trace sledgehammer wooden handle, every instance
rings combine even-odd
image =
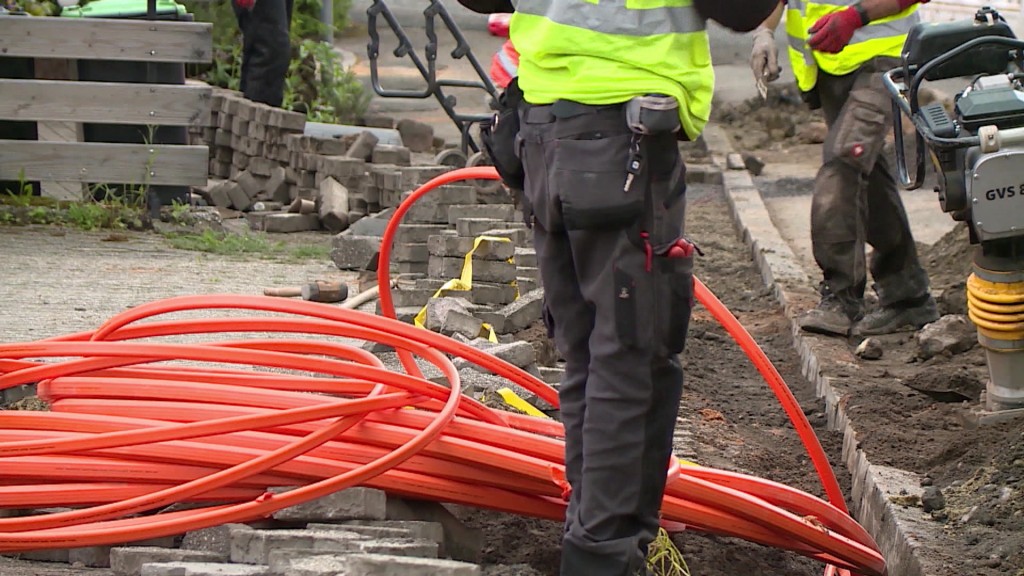
[[[302,295],[302,289],[299,287],[286,287],[284,288],[264,288],[263,293],[265,296],[284,297],[298,297]]]

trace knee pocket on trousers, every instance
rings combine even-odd
[[[551,174],[551,189],[557,190],[561,202],[562,218],[568,230],[623,228],[635,222],[643,213],[644,205],[643,186],[638,185],[626,190],[627,166],[633,135],[626,133],[595,139],[561,139],[555,142]]]
[[[886,94],[874,89],[864,89],[851,91],[844,110],[837,123],[835,136],[825,153],[826,162],[833,158],[841,160],[853,166],[865,174],[870,173],[884,148],[886,135],[891,123],[891,104]]]

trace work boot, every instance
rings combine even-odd
[[[799,325],[805,331],[818,334],[848,336],[853,323],[860,319],[860,306],[846,300],[834,294],[826,292],[822,297],[817,307],[806,312],[799,318]]]
[[[932,322],[938,320],[940,316],[934,299],[930,295],[910,302],[899,303],[879,308],[868,314],[854,326],[853,333],[857,336],[863,336],[880,335],[906,331],[915,331]]]

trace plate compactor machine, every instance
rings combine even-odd
[[[936,193],[943,210],[956,220],[966,222],[973,251],[973,272],[967,280],[968,315],[976,326],[980,345],[985,349],[990,375],[980,409],[974,411],[972,420],[983,423],[1024,415],[1024,82],[1024,46],[997,11],[987,7],[979,10],[973,20],[944,23],[921,23],[911,30],[903,49],[902,66],[885,74],[884,82],[893,99],[897,165],[903,185],[908,189],[918,189],[925,179],[928,158],[937,175]],[[966,87],[954,97],[953,111],[938,102],[920,106],[919,97],[922,81],[966,78]],[[916,172],[909,173],[902,126],[904,114],[912,120],[916,133]]]

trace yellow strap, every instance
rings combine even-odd
[[[550,417],[520,397],[508,388],[498,389],[498,393],[507,404],[529,415],[541,418],[550,418]]]
[[[489,236],[480,236],[475,238],[473,248],[466,254],[460,278],[450,280],[443,285],[430,299],[438,298],[444,291],[468,291],[472,289],[472,257],[476,250],[483,241],[500,242],[511,242],[509,238]],[[426,329],[425,322],[428,308],[425,304],[414,319],[414,325]],[[491,325],[484,323],[483,327],[487,334],[487,339],[493,343],[499,342]],[[516,299],[519,295],[517,286]]]

